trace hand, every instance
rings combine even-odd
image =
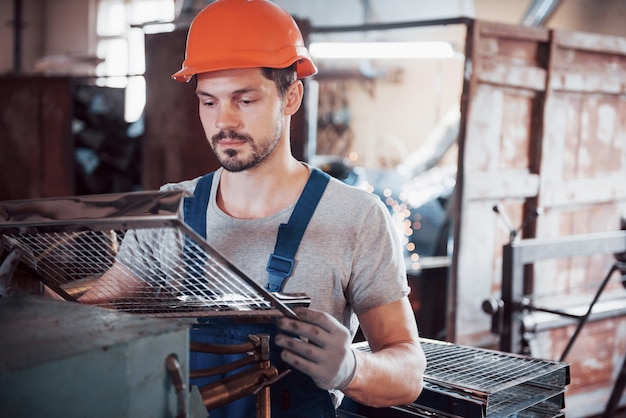
[[[349,385],[354,377],[356,369],[356,357],[351,348],[351,337],[348,329],[333,317],[326,313],[306,308],[295,308],[295,311],[301,319],[300,321],[284,317],[278,320],[278,327],[284,331],[302,337],[296,338],[279,333],[275,338],[276,344],[284,349],[281,354],[281,358],[288,364],[310,376],[321,390],[343,389]]]

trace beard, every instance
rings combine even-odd
[[[239,172],[247,170],[259,165],[268,158],[277,146],[279,144],[283,129],[283,122],[282,118],[278,118],[267,134],[258,140],[256,140],[249,135],[229,130],[223,130],[214,135],[210,141],[214,154],[224,169],[230,172]],[[250,146],[250,151],[248,155],[239,148],[225,148],[221,153],[216,149],[220,141],[227,138],[234,139],[246,142]]]

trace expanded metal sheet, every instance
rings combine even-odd
[[[0,230],[3,253],[19,251],[21,263],[15,274],[17,280],[29,276],[46,284],[64,298],[100,306],[113,307],[122,311],[158,316],[273,315],[280,313],[290,316],[296,316],[288,305],[307,304],[309,300],[303,295],[288,296],[270,293],[245,275],[183,223],[180,214],[184,195],[178,192],[91,196],[57,199],[46,199],[12,202],[0,202]]]
[[[427,375],[429,380],[442,385],[459,387],[488,395],[530,381],[535,381],[556,387],[562,387],[567,384],[567,377],[566,372],[551,374],[556,371],[563,371],[564,367],[563,363],[549,361],[506,353],[436,342],[424,342],[423,347],[428,359]],[[554,382],[549,381],[554,378]]]
[[[482,349],[422,338],[421,343],[426,356],[427,366],[424,375],[424,389],[419,398],[410,405],[394,408],[398,410],[431,410],[435,416],[448,416],[469,418],[500,417],[563,417],[565,387],[569,384],[569,365],[565,363],[522,356],[490,350]],[[353,344],[359,350],[370,351],[367,342]]]

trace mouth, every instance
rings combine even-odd
[[[220,145],[223,147],[236,147],[245,144],[251,140],[248,137],[227,132],[222,131],[214,136],[212,139],[212,143],[216,146]]]
[[[229,147],[232,146],[238,146],[247,143],[247,141],[242,139],[234,138],[222,138],[224,139],[219,139],[214,142],[218,145],[227,146]]]

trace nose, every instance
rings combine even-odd
[[[235,106],[231,104],[224,104],[220,106],[216,119],[216,127],[221,130],[225,130],[237,128],[240,122]]]

